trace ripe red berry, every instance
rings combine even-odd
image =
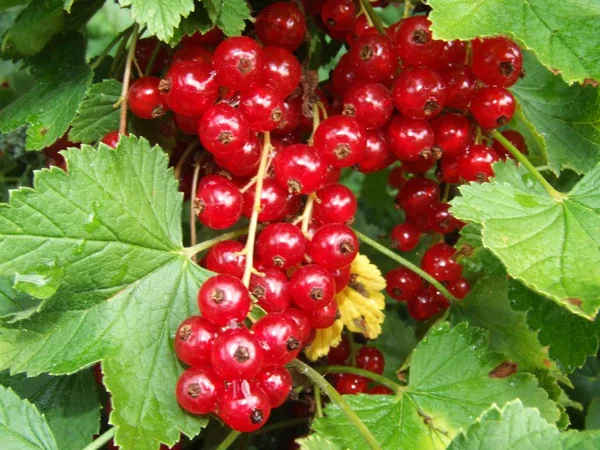
[[[250,433],[257,430],[265,424],[270,416],[271,408],[270,402],[268,396],[255,380],[242,380],[229,383],[218,403],[218,415],[228,426],[237,431]]]
[[[516,103],[514,97],[507,89],[500,87],[490,87],[479,88],[476,92],[470,106],[470,112],[482,128],[491,129],[504,125],[512,119],[516,108]]]
[[[344,267],[332,270],[330,272],[334,278],[336,289],[336,293],[340,292],[346,288],[350,281],[352,276],[351,269],[351,265],[349,265]]]
[[[350,343],[348,337],[344,334],[339,344],[335,347],[331,347],[327,356],[328,363],[331,365],[346,365],[346,362],[350,356]]]
[[[172,58],[171,63],[172,64],[182,61],[193,61],[203,63],[212,64],[212,53],[205,48],[199,45],[189,45],[179,48],[175,53]]]
[[[441,203],[433,206],[428,213],[427,222],[428,228],[440,234],[446,234],[455,230],[458,226],[458,222],[449,212],[449,203]]]
[[[338,375],[337,380],[335,384],[335,388],[340,394],[345,395],[353,395],[362,393],[366,392],[368,385],[367,379],[361,376],[347,373],[342,373]]]
[[[221,274],[231,275],[237,278],[241,279],[245,268],[246,256],[242,252],[245,246],[240,241],[226,240],[213,245],[206,254],[206,268],[211,271]]]
[[[268,225],[259,235],[257,250],[261,263],[267,267],[275,267],[281,269],[287,269],[301,263],[306,249],[306,240],[301,230],[295,225],[288,223],[276,223]]]
[[[393,86],[393,91],[392,95],[395,107],[404,115],[413,118],[427,119],[435,116],[441,112],[446,103],[446,88],[442,77],[436,72],[430,69],[409,69],[402,72],[396,79]]]
[[[420,230],[412,224],[405,222],[395,226],[392,230],[390,236],[392,249],[393,248],[397,249],[403,252],[407,252],[413,250],[418,244],[421,234]]]
[[[307,312],[301,309],[295,308],[289,308],[285,310],[284,314],[293,320],[296,324],[300,333],[300,340],[302,344],[306,344],[311,335],[311,331],[310,323]]]
[[[267,313],[282,312],[289,308],[291,300],[288,285],[288,280],[284,273],[277,269],[268,268],[260,270],[264,275],[262,276],[252,274],[249,289],[253,296],[257,299],[258,303]]]
[[[394,50],[394,46],[388,37],[378,34],[367,34],[359,39],[350,49],[351,56],[354,61],[356,74],[362,80],[374,82],[382,82],[394,74],[398,66],[398,60]]]
[[[356,198],[350,189],[340,184],[331,184],[319,189],[316,193],[316,197],[313,210],[313,220],[317,225],[322,225],[334,223],[343,224],[347,224],[352,222],[357,210],[357,202]]]
[[[424,287],[423,279],[416,274],[408,269],[401,267],[402,268],[391,269],[386,275],[386,290],[389,295],[398,301],[412,301],[415,297],[418,291]]]
[[[258,132],[271,131],[277,126],[283,117],[283,101],[273,88],[266,85],[258,84],[247,89],[241,94],[240,103],[240,111],[246,119],[251,129]]]
[[[255,133],[250,133],[248,141],[243,145],[241,149],[232,152],[222,157],[215,157],[215,161],[222,167],[233,175],[241,177],[248,177],[256,174],[260,162],[260,158],[262,147],[258,137]]]
[[[432,67],[436,65],[444,50],[444,41],[433,39],[430,29],[431,23],[427,17],[423,16],[413,16],[402,20],[396,34],[396,51],[404,66],[425,67]]]
[[[385,366],[385,360],[383,355],[377,348],[371,347],[361,347],[358,351],[356,355],[356,367],[367,370],[374,373],[379,374],[383,374]]]
[[[106,134],[100,141],[112,148],[116,148],[118,144],[120,137],[120,136],[119,132],[115,130],[116,131],[111,131]]]
[[[268,47],[264,49],[266,61],[260,79],[261,82],[268,85],[274,89],[282,99],[291,94],[297,87],[301,77],[301,66],[296,57],[286,49],[278,47]]]
[[[168,56],[165,45],[155,37],[150,37],[137,40],[134,56],[142,72],[146,73],[149,64],[153,54],[155,52],[156,46],[160,46],[156,53],[152,67],[149,73],[154,74],[158,73],[167,64]]]
[[[394,391],[384,386],[378,385],[367,389],[366,393],[372,395],[392,395]]]
[[[348,89],[355,84],[357,76],[355,62],[349,53],[344,53],[332,73],[331,78],[334,90],[338,95],[343,96]]]
[[[396,201],[399,206],[404,210],[407,215],[414,216],[418,216],[426,214],[430,207],[439,201],[439,186],[435,181],[422,177],[414,177],[403,184],[397,196]]]
[[[289,372],[285,367],[279,366],[267,366],[257,375],[256,380],[267,395],[269,399],[271,407],[274,408],[281,406],[285,401],[287,399],[292,387],[292,378]]]
[[[470,290],[470,286],[467,280],[463,277],[460,277],[446,282],[446,286],[449,292],[459,299],[464,299]]]
[[[242,195],[240,191],[235,184],[223,176],[215,175],[208,175],[199,183],[194,204],[199,220],[205,225],[214,229],[222,229],[227,228],[235,224],[241,216],[243,204]]]
[[[453,109],[464,110],[468,108],[476,90],[476,79],[467,66],[461,65],[454,65],[441,70],[440,74],[446,86],[446,106]]]
[[[528,154],[527,145],[525,139],[522,134],[517,131],[513,130],[504,130],[501,134],[519,150],[522,154]],[[508,158],[514,159],[514,156],[498,141],[494,138],[493,145],[493,150],[497,153],[498,157],[504,160]]]
[[[186,134],[196,135],[198,132],[198,123],[200,119],[200,116],[186,116],[174,113],[174,117],[176,125],[180,130]]]
[[[395,189],[400,189],[406,181],[402,167],[397,166],[390,171],[388,175],[388,185]]]
[[[278,46],[293,52],[302,44],[306,31],[306,21],[304,16],[295,4],[283,2],[277,2],[265,7],[256,17],[255,28],[257,36],[264,46]]]
[[[417,293],[414,299],[408,302],[407,307],[409,314],[416,320],[424,320],[430,318],[438,312],[440,308],[439,304],[435,300],[433,296],[428,289],[420,289]]]
[[[217,71],[219,83],[234,90],[243,92],[251,88],[260,78],[266,59],[263,51],[259,44],[254,40],[248,37],[242,36],[237,36],[226,39],[217,46],[213,55],[213,65]]]
[[[326,163],[336,167],[348,167],[359,162],[362,158],[364,154],[366,145],[366,133],[364,127],[358,123],[355,119],[344,116],[333,116],[321,122],[314,135],[314,145],[321,153]]]
[[[461,158],[451,158],[447,157],[440,160],[439,165],[438,178],[442,181],[449,184],[456,184],[460,183],[460,179],[458,173],[458,162]]]
[[[211,153],[217,157],[227,159],[231,153],[241,149],[249,139],[249,126],[245,118],[239,111],[227,104],[221,103],[212,106],[205,111],[200,120],[198,126],[198,135],[203,146]]]
[[[214,27],[205,33],[197,32],[190,36],[183,36],[180,46],[182,47],[191,46],[213,46],[219,44],[224,38],[224,34],[218,27]]]
[[[331,327],[339,317],[338,305],[335,299],[328,304],[324,307],[317,310],[307,311],[311,327],[314,329],[323,329]]]
[[[390,150],[390,148],[383,129],[379,129],[375,130],[368,130],[366,134],[366,140],[365,153],[362,159],[354,167],[359,171],[366,174],[378,171],[384,169],[394,162],[395,159]]]
[[[356,83],[345,92],[344,97],[343,114],[350,117],[353,117],[368,130],[381,127],[391,118],[394,107],[390,93],[382,84],[376,83]]]
[[[359,243],[355,234],[348,226],[341,224],[328,224],[321,227],[316,231],[308,245],[308,254],[316,264],[326,269],[331,270],[347,266],[352,263],[358,253]]]
[[[219,331],[216,326],[201,316],[191,316],[184,320],[177,330],[174,340],[174,345],[177,356],[181,361],[190,366],[199,367],[210,364],[210,352]]]
[[[321,18],[323,22],[327,27],[329,31],[334,38],[340,38],[350,31],[354,23],[357,13],[356,8],[352,0],[327,0],[324,4],[321,10]]]
[[[198,304],[203,317],[218,326],[226,326],[232,321],[241,321],[246,318],[251,306],[251,300],[246,288],[239,279],[229,275],[221,274],[212,277],[205,281],[198,293]]]
[[[269,222],[282,218],[285,212],[287,203],[287,193],[283,187],[276,181],[267,177],[263,182],[263,188],[261,194],[260,207],[260,211],[258,215],[258,220],[262,222]],[[251,217],[254,203],[255,189],[249,188],[243,195],[244,202],[243,209],[243,215],[247,217]]]
[[[225,393],[225,387],[223,381],[211,367],[203,367],[201,368],[191,368],[185,371],[179,378],[176,388],[176,396],[178,401],[182,408],[191,413],[196,414],[206,414],[215,411],[219,398]]]
[[[452,246],[444,243],[438,243],[431,246],[424,254],[421,263],[421,268],[439,281],[449,281],[461,277],[462,267],[454,258],[456,251]]]
[[[472,42],[472,59],[471,68],[473,72],[480,80],[489,85],[508,87],[516,83],[520,76],[522,71],[522,53],[519,47],[512,41],[504,37],[492,37],[494,38],[477,39]]]
[[[493,176],[493,171],[492,164],[500,159],[493,149],[483,144],[477,144],[469,147],[466,152],[457,162],[457,174],[459,178],[465,181],[471,181],[482,182],[487,181],[489,177]]]
[[[273,163],[276,178],[279,183],[291,193],[296,194],[308,194],[318,189],[323,183],[327,171],[327,167],[323,157],[315,148],[304,144],[293,144],[279,151],[275,157]]]
[[[454,158],[459,156],[465,153],[466,149],[473,141],[473,136],[471,124],[466,117],[458,114],[447,114],[436,117],[430,122],[435,134],[435,144],[442,149],[442,156]]]
[[[265,356],[263,350],[255,336],[245,327],[227,329],[222,332],[215,341],[211,353],[211,364],[220,376],[226,381],[252,378],[258,374],[262,368]]]
[[[178,114],[189,116],[199,116],[205,112],[217,99],[219,95],[219,86],[216,79],[216,73],[212,68],[210,64],[194,61],[180,61],[171,65],[165,77],[159,84],[159,90],[163,94],[167,104],[171,110]]]
[[[300,338],[300,331],[294,320],[284,313],[270,313],[259,319],[252,327],[252,331],[264,352],[264,361],[265,365],[284,365],[292,361],[300,352],[302,345]]]
[[[402,161],[415,161],[421,159],[434,159],[436,153],[434,148],[435,140],[435,136],[432,128],[428,121],[421,119],[413,119],[397,115],[398,116],[394,116],[388,127],[387,132],[389,147],[393,154]]]
[[[149,76],[144,76],[134,81],[131,85],[127,98],[128,105],[134,115],[143,119],[152,119],[162,117],[168,109],[165,99],[159,90],[160,78]]]
[[[318,309],[324,307],[334,298],[335,292],[335,282],[332,275],[325,269],[315,264],[311,264],[302,267],[295,271],[290,280],[289,286],[292,300],[297,306],[308,311]]]
[[[436,158],[430,157],[428,158],[420,158],[416,160],[402,161],[402,168],[404,169],[405,173],[418,174],[422,175],[427,173],[431,169],[432,169],[436,162]],[[437,156],[438,149],[434,147],[434,151]]]

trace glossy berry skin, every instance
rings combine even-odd
[[[356,73],[359,78],[366,81],[377,82],[381,82],[387,79],[394,74],[398,66],[398,60],[394,50],[394,46],[388,37],[378,34],[370,34],[362,37],[352,46],[350,51],[352,59],[354,60]]]
[[[276,179],[289,193],[296,194],[308,194],[315,191],[322,185],[327,172],[327,166],[321,153],[311,146],[304,144],[293,144],[279,151],[274,159],[273,164]]]
[[[394,226],[390,234],[391,247],[399,250],[403,252],[407,252],[413,250],[418,244],[421,234],[420,230],[412,224],[405,222]]]
[[[356,8],[352,0],[327,0],[321,10],[321,19],[328,29],[334,38],[344,36],[353,26],[357,12]]]
[[[262,368],[265,356],[262,348],[258,340],[249,330],[244,327],[232,328],[223,331],[215,341],[211,353],[211,364],[220,376],[226,381],[237,380],[252,378],[258,374]]]
[[[326,163],[335,167],[349,167],[359,162],[362,158],[364,154],[366,145],[366,132],[363,126],[354,119],[346,116],[332,116],[321,122],[314,135],[314,145],[322,155]]]
[[[467,52],[467,42],[459,40],[455,40],[451,41],[444,41],[444,44],[441,56],[438,62],[434,67],[437,69],[442,68],[453,65],[464,64],[466,60]]]
[[[398,301],[405,301],[409,302],[414,299],[418,291],[424,287],[424,283],[420,276],[405,268],[401,267],[389,271],[386,275],[386,291],[391,297]]]
[[[231,429],[241,432],[252,432],[257,430],[263,426],[268,420],[271,410],[271,406],[268,395],[264,391],[256,380],[248,380],[233,381],[226,387],[225,392],[219,401],[218,406],[218,412],[219,418],[225,422]]]
[[[396,199],[398,205],[404,210],[407,215],[414,216],[425,215],[431,206],[438,202],[439,196],[439,186],[435,181],[422,177],[414,177],[404,183],[400,190]]]
[[[240,112],[229,105],[221,103],[212,106],[205,111],[200,120],[198,126],[198,133],[200,141],[205,148],[216,157],[223,158],[228,158],[230,154],[242,148],[249,139],[249,135],[250,131],[249,126],[245,118]]]
[[[216,273],[230,275],[240,279],[242,278],[245,266],[246,258],[244,254],[241,254],[244,248],[244,244],[238,241],[230,240],[226,240],[218,243],[210,248],[206,255],[206,268]]]
[[[394,107],[391,96],[387,89],[382,84],[376,83],[356,83],[345,92],[344,97],[343,114],[350,117],[354,117],[367,130],[378,128],[384,125],[391,118]]]
[[[286,269],[290,268],[301,263],[306,249],[306,240],[301,230],[295,225],[288,223],[275,223],[267,226],[259,235],[257,249],[260,260],[264,266],[273,268]]]
[[[251,130],[259,132],[270,131],[276,127],[283,118],[283,101],[273,88],[266,85],[258,84],[246,90],[241,96],[239,109],[246,119]]]
[[[309,311],[319,309],[325,306],[334,299],[335,291],[335,282],[333,276],[325,269],[315,264],[311,264],[303,266],[294,272],[290,280],[290,291],[293,303],[302,309]]]
[[[439,162],[438,172],[437,174],[440,181],[451,184],[456,184],[460,183],[460,179],[458,173],[458,163],[461,158],[454,159],[452,158],[442,158]]]
[[[366,174],[375,172],[384,169],[394,162],[395,158],[391,151],[383,129],[378,129],[376,130],[368,130],[366,134],[366,139],[365,152],[362,159],[354,167],[359,171]]]
[[[233,175],[241,177],[246,177],[256,175],[260,161],[260,156],[262,148],[261,144],[257,135],[251,132],[249,135],[248,141],[239,149],[230,153],[224,157],[215,157],[215,161],[222,167]]]
[[[433,39],[430,29],[431,23],[425,16],[414,16],[402,20],[396,35],[396,51],[404,66],[421,67],[432,67],[436,65],[444,50],[444,42],[442,41]]]
[[[352,222],[357,210],[357,202],[356,198],[350,189],[340,184],[331,184],[320,189],[316,193],[316,197],[313,208],[313,220],[317,225],[322,225],[334,223],[341,224],[347,224]]]
[[[442,234],[446,234],[455,230],[458,226],[458,222],[449,212],[449,204],[445,203],[441,203],[433,206],[428,213],[427,221],[427,225],[430,230]]]
[[[493,149],[483,144],[477,144],[469,147],[464,155],[458,159],[457,166],[457,174],[459,178],[468,182],[472,181],[481,182],[487,181],[493,174],[492,164],[500,159]]]
[[[296,131],[302,118],[304,117],[302,113],[302,98],[299,96],[288,98],[283,101],[283,114],[282,118],[275,129],[271,133],[275,135],[287,135],[288,133],[292,133]]]
[[[179,378],[176,388],[176,396],[179,403],[185,410],[193,414],[207,414],[215,411],[219,398],[225,393],[225,387],[223,381],[211,367],[199,367],[186,370]]]
[[[500,87],[484,87],[477,90],[470,106],[470,112],[482,128],[491,129],[501,126],[509,122],[513,117],[516,107],[516,103],[513,95],[507,89]]]
[[[403,167],[397,166],[390,171],[388,175],[388,185],[395,189],[400,189],[407,180],[404,174]]]
[[[394,116],[387,129],[387,135],[390,151],[402,161],[413,161],[421,159],[434,159],[434,152],[435,136],[432,127],[428,121],[421,119],[414,119],[398,115]]]
[[[328,328],[333,325],[338,318],[339,318],[339,314],[337,302],[334,299],[327,305],[317,310],[307,311],[312,329],[321,329]]]
[[[358,253],[359,244],[356,236],[352,230],[348,226],[341,224],[328,224],[321,227],[316,231],[308,245],[308,253],[314,262],[320,266],[329,270],[333,270],[347,266],[352,263]]]
[[[421,263],[421,268],[439,281],[449,281],[461,277],[462,267],[454,258],[456,251],[452,246],[444,243],[438,243],[431,246],[424,254]]]
[[[436,72],[430,69],[409,69],[402,72],[396,79],[394,83],[392,95],[395,107],[404,115],[412,118],[427,119],[432,118],[441,112],[446,103],[446,88],[442,77]]]
[[[263,51],[259,44],[254,40],[248,37],[239,36],[227,38],[217,46],[213,55],[213,65],[217,71],[219,83],[236,91],[243,92],[251,88],[260,78],[266,59]]]
[[[517,131],[513,130],[504,130],[501,134],[519,150],[522,154],[528,154],[527,145],[525,139],[522,134]],[[492,145],[494,151],[497,153],[498,157],[504,160],[508,158],[514,159],[514,156],[498,141],[495,138]]]
[[[355,84],[357,80],[356,67],[354,60],[349,53],[345,53],[340,59],[333,71],[331,77],[334,90],[338,95],[343,96],[348,89]]]
[[[311,329],[307,311],[301,309],[295,308],[287,308],[284,313],[287,317],[291,318],[296,324],[300,333],[300,339],[302,344],[306,344],[311,335]]]
[[[118,144],[120,137],[120,136],[119,132],[115,130],[116,131],[111,131],[106,134],[101,140],[101,142],[107,145],[112,148],[116,148]]]
[[[178,114],[174,114],[175,123],[180,130],[186,134],[196,135],[198,131],[198,123],[201,117],[197,116],[186,116]]]
[[[414,160],[406,161],[402,161],[402,167],[406,173],[417,174],[421,175],[425,174],[435,165],[436,161],[435,157],[429,157],[427,158],[421,158]],[[432,151],[435,156],[439,154],[438,148],[434,147]]]
[[[286,400],[291,390],[293,381],[289,372],[285,367],[279,366],[267,366],[255,377],[259,385],[268,396],[271,408],[275,408],[281,406]]]
[[[212,53],[204,47],[197,45],[190,45],[179,48],[173,56],[171,62],[173,64],[182,61],[193,61],[203,63],[212,64]]]
[[[327,357],[328,364],[333,365],[345,365],[351,353],[350,348],[350,343],[348,337],[344,334],[339,344],[335,347],[330,347]]]
[[[256,34],[264,46],[278,46],[286,49],[291,52],[296,51],[303,41],[306,31],[306,21],[304,16],[295,4],[284,2],[276,2],[262,9],[256,18],[255,26]]]
[[[157,45],[160,47],[157,53],[150,71],[151,74],[155,74],[161,71],[162,68],[167,64],[168,56],[165,45],[155,37],[150,37],[137,40],[134,56],[142,72],[146,73],[151,59]]]
[[[522,71],[522,53],[519,47],[512,41],[504,37],[492,37],[494,38],[478,39],[472,42],[472,61],[471,68],[474,74],[483,82],[488,85],[507,87],[514,85],[518,80]]]
[[[177,356],[181,361],[190,366],[197,367],[208,365],[210,362],[210,352],[214,342],[218,335],[219,329],[213,324],[201,316],[190,316],[181,323],[176,332],[174,340],[174,345]]]
[[[385,360],[383,355],[377,348],[371,347],[361,347],[356,354],[356,367],[367,370],[374,373],[379,374],[383,374],[385,366]]]
[[[351,270],[351,265],[340,268],[330,271],[330,272],[334,278],[336,289],[336,293],[338,293],[345,289],[349,283],[352,275]]]
[[[235,184],[226,178],[218,175],[209,175],[204,177],[198,187],[194,204],[199,220],[205,225],[213,229],[225,229],[235,224],[241,216],[243,204],[242,195],[240,191]]]
[[[268,85],[273,88],[282,99],[291,94],[297,87],[301,77],[301,67],[296,57],[286,49],[274,46],[276,47],[268,47],[263,50],[266,58],[264,67],[261,75],[260,82]]]
[[[302,345],[300,338],[300,331],[294,320],[283,313],[270,313],[259,319],[252,327],[252,331],[259,344],[264,352],[264,365],[284,365],[292,361],[300,352]]]
[[[287,203],[287,193],[283,187],[276,181],[272,179],[266,178],[263,182],[263,188],[261,194],[260,207],[260,211],[258,215],[258,220],[262,222],[269,222],[279,219],[284,215]],[[254,203],[255,189],[250,188],[243,195],[244,200],[243,215],[247,217],[251,217]]]
[[[466,149],[473,141],[473,136],[471,124],[465,116],[457,114],[447,114],[436,117],[432,120],[431,125],[434,131],[435,137],[435,144],[442,149],[442,156],[454,158],[460,156],[465,153]]]
[[[180,46],[182,47],[191,46],[213,46],[219,44],[224,38],[224,34],[218,27],[214,27],[205,33],[197,32],[190,36],[183,36]]]
[[[420,289],[417,293],[414,299],[408,302],[407,308],[410,315],[416,320],[425,320],[433,316],[440,310],[440,306],[435,300],[429,289]]]
[[[279,269],[267,268],[260,270],[265,276],[252,275],[249,287],[250,292],[257,300],[259,305],[268,313],[283,312],[290,306],[291,300],[289,291],[287,278],[283,272]]]
[[[340,394],[345,395],[354,395],[364,393],[366,392],[368,385],[368,381],[364,377],[352,374],[346,373],[342,373],[338,375],[337,380],[335,384],[335,388]]]
[[[159,87],[160,91],[163,95],[169,108],[173,111],[178,114],[189,116],[199,116],[205,112],[217,99],[219,95],[219,85],[216,77],[216,73],[209,64],[195,61],[180,61],[171,65],[164,79],[160,82]]]
[[[449,292],[459,299],[464,299],[470,290],[470,286],[467,280],[463,277],[460,277],[446,282],[446,286]]]
[[[246,288],[239,279],[230,275],[220,274],[209,278],[201,287],[198,293],[198,303],[200,311],[205,318],[214,324],[222,327],[227,325],[232,321],[241,321],[245,319],[250,309],[251,303],[250,297]]]
[[[127,99],[128,105],[134,115],[143,119],[152,119],[162,117],[168,109],[165,99],[159,90],[158,86],[160,82],[160,78],[149,76],[144,76],[134,81],[130,87]]]
[[[469,107],[470,103],[476,92],[476,84],[477,80],[468,67],[464,65],[456,65],[447,67],[439,72],[446,86],[446,107],[460,110],[465,110]]]
[[[370,395],[392,395],[393,391],[388,388],[384,386],[378,385],[367,389],[366,393]]]

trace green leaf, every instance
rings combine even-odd
[[[524,114],[523,109],[521,106],[523,101],[521,100],[513,117],[513,118],[506,127],[506,129],[514,130],[520,132],[524,137],[527,147],[528,152],[527,157],[535,166],[541,166],[548,163],[548,159],[545,140],[536,127]],[[522,86],[523,81],[521,80],[518,84],[517,88]],[[528,77],[526,81],[530,81]],[[526,59],[526,66],[528,60]]]
[[[597,18],[600,14],[600,3],[586,0],[565,0],[558,2],[551,0],[480,0],[476,2],[465,2],[461,0],[430,0],[428,3],[433,9],[429,17],[433,23],[432,28],[435,38],[447,40],[459,39],[466,40],[478,37],[502,34],[512,36],[526,48],[533,50],[545,66],[561,72],[568,82],[582,82],[587,79],[600,80],[600,56],[597,45]]]
[[[195,10],[187,17],[183,19],[175,31],[173,36],[169,43],[171,47],[175,47],[181,40],[185,36],[190,36],[197,32],[204,33],[212,29],[214,25],[209,16],[206,8],[203,3],[195,4]]]
[[[467,223],[460,231],[460,238],[456,245],[458,260],[463,267],[463,275],[473,284],[482,277],[491,276],[506,276],[506,271],[500,260],[488,249],[483,247],[481,233],[481,226],[474,223]]]
[[[506,360],[502,355],[489,352],[487,345],[487,334],[481,329],[469,328],[463,323],[451,329],[446,322],[432,328],[427,336],[419,343],[412,356],[408,387],[397,396],[383,395],[379,396],[361,395],[344,397],[369,429],[382,447],[387,449],[416,448],[423,450],[446,448],[453,437],[493,404],[501,405],[519,397],[525,405],[538,408],[544,418],[552,422],[559,418],[560,412],[543,389],[539,388],[535,376],[519,373],[501,379],[496,369]],[[358,432],[336,405],[330,404],[326,409],[326,417],[318,419],[313,423],[313,428],[324,438],[343,448],[362,449],[367,447]]]
[[[563,168],[571,168],[580,174],[592,170],[600,159],[600,89],[581,85],[568,86],[561,77],[556,76],[542,66],[530,52],[524,52],[524,66],[527,76],[511,89],[518,100],[524,116],[533,124],[545,142],[548,163],[556,174]]]
[[[34,406],[27,401],[19,398],[17,394],[10,389],[0,386],[0,440],[3,450],[58,450],[57,444],[53,435],[45,419]]]
[[[245,28],[246,24],[245,21],[251,19],[249,7],[245,0],[204,0],[203,2],[213,23],[217,25],[226,35],[231,36],[240,35]]]
[[[600,230],[597,225],[600,220],[600,165],[586,175],[570,192],[566,198],[559,200],[553,198],[521,167],[511,162],[494,164],[495,178],[489,183],[464,185],[460,189],[462,196],[453,199],[451,212],[459,219],[482,224],[482,244],[491,250],[503,262],[511,276],[522,281],[529,287],[548,296],[563,306],[576,313],[589,318],[594,317],[600,306],[600,271],[590,269],[590,263],[600,260]]]
[[[577,432],[573,430],[562,434],[561,435],[562,446],[563,450],[597,450],[600,446],[600,434],[597,430]]]
[[[600,429],[600,397],[595,397],[590,403],[585,420],[585,428],[589,430],[592,429]]]
[[[313,434],[306,437],[296,440],[296,441],[300,446],[300,450],[342,450],[338,446],[329,440],[325,439],[321,436],[317,434]]]
[[[549,299],[532,291],[518,281],[510,280],[508,296],[514,309],[527,311],[527,323],[532,330],[539,330],[538,338],[542,345],[549,346],[549,356],[561,366],[562,370],[568,373],[583,365],[587,356],[596,354],[598,349],[600,333],[600,324],[572,314]]]
[[[74,120],[68,138],[74,142],[92,143],[98,141],[108,132],[118,129],[120,113],[120,108],[116,105],[120,97],[123,84],[115,80],[104,80],[103,82],[92,85],[88,90],[86,98],[81,104],[78,111],[77,116]]]
[[[10,388],[22,398],[32,403],[45,417],[48,424],[54,435],[59,450],[81,450],[93,440],[93,436],[99,432],[100,420],[100,406],[94,377],[90,369],[69,376],[57,377],[46,375],[30,378],[20,375],[10,377],[6,374],[0,374],[0,384]]]
[[[146,26],[150,34],[157,37],[164,42],[168,42],[172,37],[183,16],[187,17],[190,12],[194,10],[194,4],[193,0],[118,0],[122,8],[131,7],[131,13],[134,20],[141,26]]]
[[[20,320],[29,316],[38,310],[42,303],[40,300],[31,297],[14,289],[13,277],[4,276],[0,276],[0,321],[6,321],[8,322]]]
[[[73,149],[65,152],[69,173],[56,168],[37,172],[34,189],[23,189],[12,193],[10,204],[0,206],[0,274],[26,273],[41,265],[63,267],[63,280],[55,295],[47,300],[42,311],[13,325],[5,324],[0,330],[0,369],[10,368],[13,373],[26,371],[30,376],[45,372],[56,374],[71,373],[101,360],[105,383],[112,396],[113,409],[109,421],[117,427],[116,443],[124,448],[158,449],[160,442],[172,445],[179,440],[180,432],[190,436],[196,435],[207,420],[185,414],[178,406],[174,393],[176,381],[183,370],[172,349],[172,336],[183,319],[198,312],[195,298],[199,285],[207,278],[207,272],[191,262],[182,249],[180,224],[182,200],[166,154],[143,139],[123,137],[115,151],[101,144],[98,149],[84,145],[81,150]]]
[[[410,354],[417,344],[417,340],[415,326],[409,324],[400,318],[398,308],[386,310],[385,319],[382,325],[382,334],[373,342],[373,346],[378,348],[383,354],[385,359],[385,364],[384,375],[392,380],[397,378],[396,373],[406,359]]]
[[[92,73],[84,59],[85,45],[83,35],[76,33],[70,33],[58,37],[49,44],[46,51],[29,59],[31,70],[38,82],[37,86],[0,111],[0,131],[8,132],[28,123],[26,149],[31,150],[39,150],[51,144],[64,134],[76,113],[78,108],[84,97],[92,78]]]

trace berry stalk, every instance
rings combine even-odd
[[[216,450],[227,450],[237,439],[241,434],[241,432],[234,430],[232,430],[227,436],[219,445]]]
[[[183,253],[190,258],[199,253],[210,248],[216,244],[223,241],[235,239],[248,233],[248,228],[241,228],[243,229],[235,230],[230,232],[224,233],[212,239],[204,241],[198,244],[184,249]]]
[[[197,238],[196,229],[196,219],[197,215],[194,207],[190,207],[190,241],[192,247],[196,245]],[[199,174],[201,166],[201,161],[196,160],[196,164],[194,168],[193,178],[191,188],[190,199],[195,197],[198,184]],[[197,263],[195,254],[192,258],[193,261]]]
[[[324,374],[333,373],[348,373],[358,375],[376,382],[390,389],[394,392],[398,392],[404,388],[400,385],[379,374],[363,369],[356,367],[348,366],[332,365],[320,368],[319,372]]]
[[[96,450],[103,447],[107,443],[114,437],[116,430],[115,426],[106,431],[87,446],[82,450]]]
[[[119,126],[119,134],[125,135],[127,122],[127,99],[131,75],[131,68],[134,57],[137,40],[138,37],[139,25],[135,23],[132,33],[130,45],[127,56],[123,78],[123,83],[120,100],[121,99],[120,121]]]
[[[361,4],[370,20],[372,21],[375,28],[379,33],[383,35],[387,35],[385,28],[382,23],[379,17],[374,10],[369,0],[361,0]]]

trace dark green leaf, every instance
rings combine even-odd
[[[396,373],[406,359],[410,354],[417,344],[417,340],[415,326],[408,323],[408,319],[404,320],[400,319],[398,307],[386,310],[384,323],[382,325],[382,334],[373,342],[373,346],[378,348],[383,354],[385,359],[385,366],[384,375],[391,379],[397,379]]]
[[[175,29],[173,37],[168,43],[173,47],[179,43],[184,36],[190,36],[197,32],[204,33],[213,28],[213,24],[203,3],[195,4],[195,10],[187,17],[182,20],[179,26]]]
[[[245,21],[250,19],[250,11],[247,4],[244,0],[203,0],[211,20],[215,24],[228,36],[233,36],[240,35],[245,28],[246,24]]]

